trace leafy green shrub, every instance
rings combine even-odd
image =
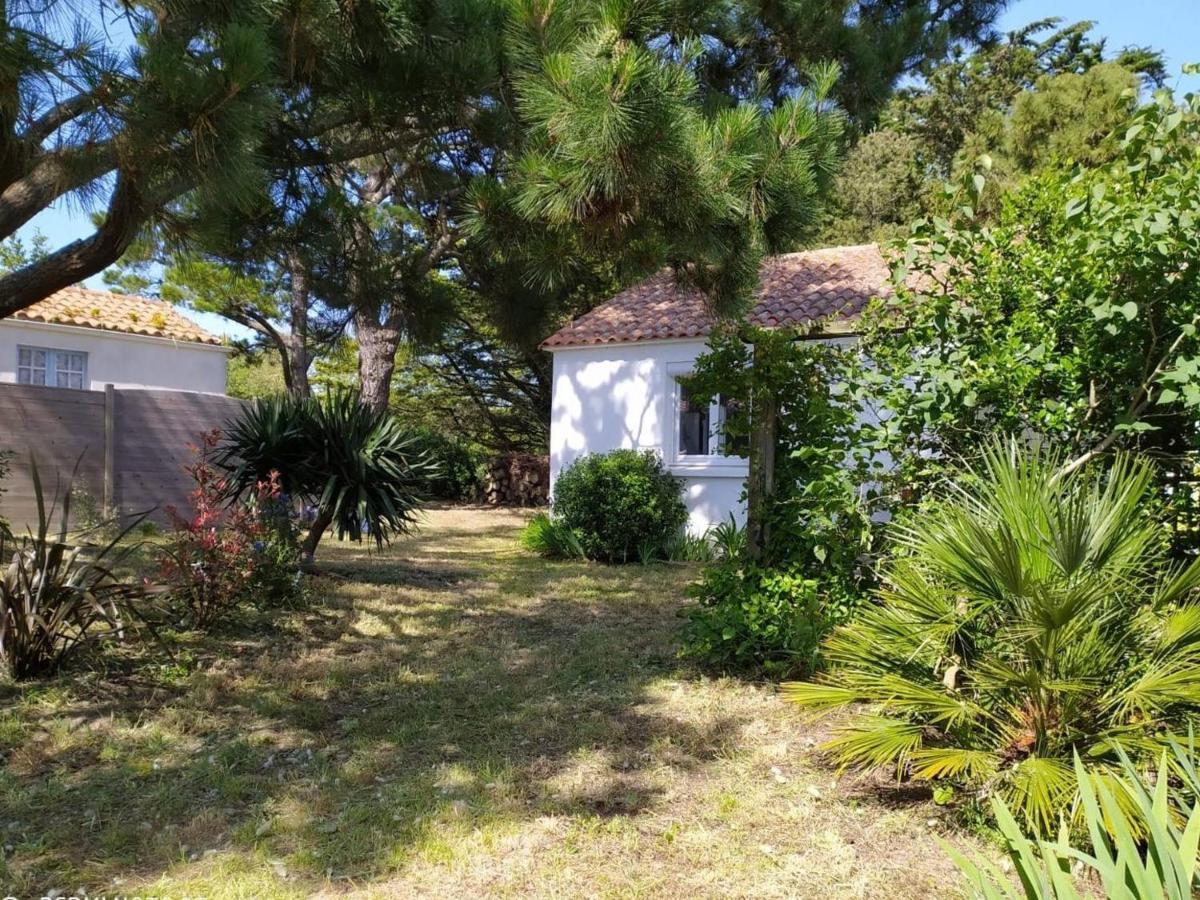
[[[333,525],[339,539],[361,540],[365,533],[378,545],[413,528],[417,511],[437,470],[420,447],[417,439],[387,412],[373,412],[361,404],[357,392],[338,389],[319,399],[281,396],[258,400],[228,427],[217,462],[229,475],[229,494],[235,498],[248,496],[275,470],[281,491],[315,508],[315,516],[301,544],[302,560],[311,562],[323,533]]]
[[[591,454],[581,457],[562,471],[555,483],[552,510],[554,518],[576,534],[587,557],[602,561],[625,562],[638,557],[640,548],[648,544],[662,546],[684,526],[688,514],[681,498],[681,481],[668,473],[658,455],[651,451],[618,450],[603,454]]]
[[[1186,729],[1200,710],[1200,607],[1194,594],[1200,583],[1200,560],[1180,569],[1169,560],[1164,531],[1147,511],[1154,478],[1149,464],[1119,456],[1110,468],[1063,472],[1059,455],[1023,450],[1014,443],[989,447],[978,470],[968,470],[939,502],[896,532],[898,554],[885,569],[878,600],[826,639],[822,651],[832,669],[812,683],[785,684],[785,695],[808,710],[845,709],[851,716],[828,747],[842,765],[862,769],[890,768],[898,774],[965,788],[995,791],[1034,829],[1045,834],[1071,804],[1078,788],[1070,760],[1077,753],[1102,772],[1116,763],[1122,746],[1142,758],[1164,749],[1173,730]]]
[[[818,580],[778,569],[759,566],[744,559],[729,556],[705,568],[700,581],[688,591],[699,604],[688,610],[684,633],[684,654],[726,670],[745,671],[761,669],[771,675],[780,676],[814,671],[819,642],[842,616],[834,617],[833,607],[825,602]]]
[[[68,655],[86,645],[135,627],[141,620],[137,604],[146,594],[142,585],[114,574],[134,548],[132,544],[118,551],[118,544],[137,522],[97,549],[68,544],[70,504],[69,491],[63,500],[57,533],[51,531],[56,502],[46,503],[36,464],[32,465],[32,475],[37,511],[36,531],[18,539],[0,533],[0,558],[6,567],[0,570],[0,662],[13,678],[22,679],[54,672]]]
[[[255,553],[253,577],[249,592],[256,605],[264,607],[293,605],[304,597],[300,566],[300,529],[292,497],[281,490],[278,472],[270,472],[267,480],[256,485],[254,493],[244,501],[255,533],[253,544]]]
[[[756,547],[751,548],[746,530],[731,522],[717,526],[712,535],[719,561],[709,568],[691,594],[697,605],[689,610],[683,636],[685,654],[727,670],[765,670],[774,675],[807,673],[818,663],[817,643],[860,603],[874,573],[866,560],[875,532],[861,486],[871,481],[870,460],[857,453],[859,422],[856,406],[841,394],[848,380],[848,357],[841,348],[785,330],[754,330],[750,333],[719,330],[710,338],[708,352],[699,359],[687,383],[698,403],[724,398],[751,398],[750,402],[728,403],[723,426],[728,447],[744,444],[755,434],[755,416],[767,417],[775,404],[762,398],[789,398],[774,414],[774,474],[772,490],[747,498],[749,518],[758,522]]]
[[[111,522],[107,522],[102,500],[85,485],[77,482],[72,485],[70,493],[73,512],[73,523],[77,532],[94,533],[103,528],[111,526]]]
[[[984,857],[968,858],[947,844],[946,849],[969,882],[973,895],[988,900],[1081,900],[1079,867],[1100,884],[1103,896],[1128,900],[1189,900],[1200,892],[1197,865],[1197,842],[1200,837],[1200,780],[1195,769],[1194,748],[1173,743],[1171,757],[1163,752],[1157,770],[1145,775],[1125,757],[1117,773],[1087,770],[1077,755],[1074,760],[1075,781],[1079,786],[1082,816],[1090,843],[1090,853],[1072,845],[1069,829],[1062,829],[1057,842],[1026,835],[1005,803],[993,796],[992,808],[1019,880],[1019,888]],[[1171,786],[1182,781],[1186,790],[1181,798]]]
[[[430,476],[427,485],[428,496],[433,499],[452,501],[468,501],[476,498],[483,484],[483,456],[463,442],[447,436],[429,428],[420,428],[413,431],[416,446],[429,461],[434,470]]]
[[[576,534],[561,522],[544,513],[539,513],[530,519],[522,531],[520,537],[520,542],[525,549],[550,558],[561,559],[585,559],[583,548]]]

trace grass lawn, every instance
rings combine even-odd
[[[508,510],[432,510],[421,533],[378,553],[332,544],[322,552],[328,568],[346,577],[320,581],[320,596],[306,609],[246,617],[219,635],[184,639],[172,664],[158,648],[112,657],[103,671],[87,669],[29,685],[0,684],[0,893],[43,891],[259,897],[358,894],[369,896],[957,897],[957,878],[934,837],[946,833],[932,804],[885,784],[839,782],[813,751],[822,734],[793,715],[769,686],[705,676],[676,660],[677,617],[692,570],[683,566],[617,567],[543,561],[518,550],[514,537],[525,516]]]

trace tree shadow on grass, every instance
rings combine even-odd
[[[554,816],[637,816],[662,803],[664,765],[683,772],[708,766],[735,741],[744,720],[735,710],[700,723],[673,714],[654,698],[654,683],[675,672],[673,584],[658,573],[633,567],[551,566],[524,556],[458,569],[470,542],[431,536],[407,540],[398,558],[437,557],[427,569],[381,555],[335,561],[354,581],[327,584],[329,603],[198,645],[194,672],[156,684],[143,673],[117,673],[100,689],[81,687],[65,702],[39,703],[37,686],[10,691],[22,712],[1,737],[8,757],[0,787],[0,817],[13,851],[0,869],[0,881],[28,890],[77,883],[97,888],[119,873],[127,882],[154,878],[173,863],[213,850],[242,849],[284,859],[293,876],[315,885],[327,878],[374,878],[395,870],[439,835]],[[121,697],[121,678],[129,679],[131,692]]]

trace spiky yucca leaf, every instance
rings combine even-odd
[[[1172,741],[1169,750],[1164,750],[1150,779],[1122,753],[1115,769],[1089,770],[1076,755],[1072,767],[1091,851],[1073,845],[1065,824],[1055,842],[1026,835],[1005,802],[993,797],[994,814],[1020,883],[1015,884],[986,859],[966,856],[946,844],[942,844],[967,879],[972,896],[992,900],[1078,900],[1095,895],[1080,892],[1081,880],[1073,877],[1073,867],[1083,868],[1100,884],[1104,896],[1129,900],[1185,900],[1195,896],[1200,884],[1197,878],[1197,848],[1200,843],[1200,810],[1195,801],[1200,783],[1196,776],[1192,751]],[[1185,772],[1181,789],[1172,792],[1170,773]]]
[[[70,489],[68,484],[59,507],[56,496],[47,500],[36,461],[30,463],[37,514],[35,528],[19,539],[0,532],[0,559],[5,567],[0,570],[0,664],[17,680],[54,671],[68,655],[86,645],[143,624],[136,603],[147,593],[139,581],[124,579],[115,572],[136,545],[121,542],[145,517],[135,517],[103,546],[90,548],[69,541]]]
[[[852,718],[828,748],[843,766],[892,769],[908,775],[999,793],[1028,824],[1045,833],[1053,828],[1077,794],[1071,755],[1078,752],[1101,771],[1116,764],[1121,746],[1140,758],[1156,758],[1175,732],[1186,731],[1200,710],[1200,562],[1181,568],[1169,560],[1161,531],[1146,510],[1153,475],[1147,463],[1122,455],[1109,466],[1064,475],[1054,453],[997,443],[932,508],[897,531],[899,553],[886,569],[878,603],[828,637],[824,651],[831,668],[813,683],[784,686],[786,697],[808,709],[849,708]]]
[[[339,537],[357,541],[366,533],[377,545],[413,527],[417,509],[436,470],[415,432],[405,429],[389,412],[377,413],[364,407],[356,391],[336,390],[321,398],[282,396],[259,400],[228,426],[218,463],[230,473],[230,493],[236,498],[248,493],[273,470],[278,472],[285,491],[299,497],[316,508],[316,519],[302,548],[310,561],[323,531],[331,525]]]

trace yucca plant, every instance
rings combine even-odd
[[[311,563],[321,536],[332,526],[338,537],[359,541],[365,533],[379,546],[392,536],[407,532],[415,523],[415,513],[436,470],[414,434],[404,428],[389,412],[374,412],[363,405],[356,391],[336,390],[318,399],[287,396],[260,400],[228,427],[219,463],[230,473],[230,494],[239,499],[276,471],[283,490],[313,506],[317,512],[301,545],[304,561]]]
[[[1125,900],[1189,900],[1200,890],[1197,874],[1197,847],[1200,840],[1200,808],[1195,801],[1200,792],[1191,745],[1186,750],[1172,741],[1171,753],[1163,752],[1156,770],[1147,777],[1124,755],[1117,773],[1089,771],[1076,755],[1074,770],[1090,851],[1071,842],[1071,829],[1064,824],[1057,841],[1042,840],[1026,834],[1002,800],[992,797],[993,811],[1020,883],[1014,883],[984,857],[968,857],[946,844],[946,849],[967,880],[973,896],[989,900],[1075,900],[1096,895],[1080,892],[1083,883],[1098,883],[1104,897]],[[1182,784],[1182,790],[1171,790],[1171,784]]]
[[[1147,462],[1119,455],[1111,464],[1064,475],[1057,455],[1009,443],[986,449],[980,468],[970,470],[927,512],[896,530],[897,554],[885,568],[878,600],[825,640],[822,651],[830,669],[813,682],[784,685],[786,697],[809,710],[845,709],[850,715],[827,747],[843,767],[893,770],[901,776],[942,782],[1000,796],[1033,829],[1045,834],[1072,803],[1078,788],[1071,757],[1077,753],[1099,772],[1116,764],[1122,747],[1138,759],[1158,757],[1173,733],[1187,730],[1200,708],[1200,608],[1194,595],[1200,580],[1200,561],[1182,568],[1168,559],[1164,533],[1150,513],[1152,471]]]
[[[137,518],[105,544],[92,548],[69,543],[70,493],[65,491],[55,526],[56,497],[47,504],[37,467],[34,463],[31,468],[37,514],[36,529],[17,539],[0,531],[0,624],[0,662],[15,680],[54,672],[68,655],[88,644],[137,625],[141,621],[133,604],[146,593],[141,583],[121,577],[116,571],[136,546],[118,547],[129,531],[141,522]]]

